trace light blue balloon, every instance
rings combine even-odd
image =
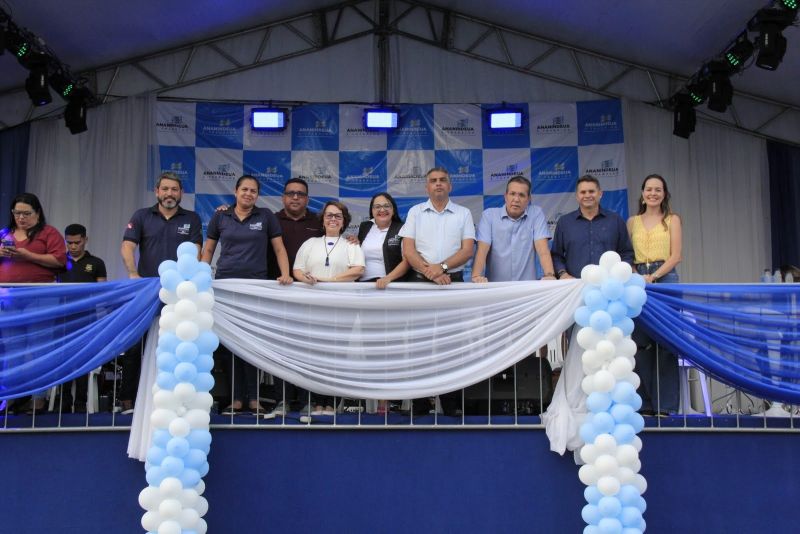
[[[612,434],[616,441],[619,445],[632,443],[635,433],[634,429],[631,425],[623,423],[624,424],[619,424],[614,427]]]
[[[209,392],[214,386],[214,378],[212,374],[208,372],[198,372],[192,382],[198,392]]]
[[[613,322],[617,322],[626,316],[629,309],[621,300],[615,300],[608,303],[607,312],[611,315]]]
[[[600,289],[604,297],[610,301],[616,300],[621,298],[626,289],[622,282],[614,278],[607,278],[603,283]]]
[[[198,448],[191,448],[186,456],[184,460],[186,467],[194,469],[199,469],[199,467],[207,461],[207,457],[206,453],[202,450]]]
[[[629,287],[639,287],[644,289],[646,285],[646,281],[644,280],[643,276],[637,273],[633,273],[624,286]]]
[[[206,460],[198,469],[198,471],[201,477],[203,477],[207,475],[209,471],[209,464]]]
[[[639,530],[641,532],[644,532],[646,529],[646,522],[644,518],[640,519]]]
[[[637,488],[631,484],[625,484],[621,486],[619,491],[617,495],[620,500],[621,504],[626,507],[631,506],[635,506],[638,502],[640,495]]]
[[[152,467],[152,468],[146,472],[146,479],[147,483],[151,486],[160,486],[161,483],[166,476],[161,467]]]
[[[631,318],[626,317],[613,324],[621,330],[624,336],[630,336],[634,329],[634,323]]]
[[[592,392],[587,398],[586,405],[590,412],[596,413],[609,411],[612,403],[611,397],[608,393],[598,392]]]
[[[630,417],[635,413],[630,405],[626,404],[615,404],[609,411],[613,418],[616,423],[627,423]]]
[[[194,363],[197,369],[198,373],[208,373],[213,369],[214,365],[214,361],[212,356],[208,354],[200,354],[193,363]]]
[[[593,415],[595,416],[592,419],[592,423],[597,434],[610,433],[614,432],[615,424],[613,417],[607,412],[601,412]]]
[[[183,459],[172,456],[166,456],[162,462],[160,467],[166,476],[175,477],[179,476],[184,469],[184,464]]]
[[[626,404],[630,405],[633,397],[637,392],[631,383],[624,381],[618,381],[615,385],[611,392],[611,397],[614,402],[618,404]]]
[[[580,427],[579,434],[584,443],[590,444],[594,442],[598,434],[595,429],[593,424],[589,421],[585,421]]]
[[[596,485],[589,485],[584,490],[584,496],[587,503],[596,505],[603,496],[603,495],[599,490]]]
[[[178,381],[183,382],[193,383],[197,376],[197,372],[196,368],[194,364],[189,362],[180,362],[175,366],[174,375]]]
[[[647,508],[646,500],[641,496],[639,496],[635,505],[638,510],[643,514],[644,514]]]
[[[585,523],[592,525],[597,525],[601,517],[598,506],[592,504],[588,504],[582,507],[581,515]]]
[[[151,446],[148,451],[146,456],[146,460],[153,466],[160,466],[163,460],[167,455],[167,451],[163,447],[155,446]]]
[[[623,509],[622,505],[616,496],[603,496],[597,504],[600,515],[604,517],[617,517]]]
[[[160,277],[164,272],[171,270],[177,270],[177,262],[173,260],[165,260],[160,263],[158,269],[158,273]]]
[[[587,525],[583,530],[583,534],[600,534],[600,532],[599,528],[595,525]]]
[[[623,528],[622,533],[623,534],[643,534],[643,531],[638,528],[630,527],[626,528]]]
[[[613,322],[611,317],[608,312],[603,310],[592,312],[589,323],[592,328],[598,332],[606,332],[612,326]]]
[[[619,518],[623,526],[629,528],[638,526],[642,516],[641,512],[635,507],[631,506],[626,506],[621,509],[620,518]]]
[[[179,256],[177,261],[178,271],[184,280],[190,280],[198,271],[198,261],[195,254],[184,254]]]
[[[157,355],[157,368],[161,371],[171,373],[175,370],[174,369],[178,362],[176,355],[170,352],[162,352]]]
[[[212,437],[210,431],[203,429],[195,429],[190,431],[186,438],[193,449],[196,448],[202,449],[203,448],[210,445],[212,441]]]
[[[644,419],[641,414],[634,412],[628,417],[628,422],[637,434],[643,430],[645,424]]]
[[[178,284],[184,280],[183,279],[179,272],[174,270],[167,270],[160,276],[161,286],[169,291],[175,291]]]
[[[181,341],[174,333],[169,332],[165,332],[159,336],[157,345],[158,349],[158,352],[174,352],[177,346]]]
[[[624,316],[625,316],[632,319],[637,317],[641,314],[642,310],[641,306],[633,308],[629,307],[625,306],[625,312]]]
[[[156,382],[161,389],[173,391],[178,382],[174,374],[169,372],[162,371],[157,374]]]
[[[600,519],[598,523],[599,532],[602,534],[622,534],[622,525],[620,521],[616,518],[605,517]]]
[[[196,486],[200,481],[201,477],[198,471],[194,469],[185,469],[179,476],[184,488],[192,488]]]
[[[646,293],[643,288],[635,286],[629,286],[624,288],[624,296],[622,296],[623,303],[632,308],[642,307],[646,300]]]
[[[180,244],[177,249],[177,257],[179,258],[184,255],[189,255],[195,258],[197,257],[197,245],[191,242],[187,241]]]
[[[201,271],[202,272],[197,272],[191,277],[191,281],[195,284],[199,292],[203,292],[208,290],[212,283],[212,279],[211,274]],[[205,263],[201,263],[201,265],[206,265]]]
[[[193,342],[184,341],[177,346],[175,350],[175,357],[182,362],[192,362],[198,357],[199,351],[195,343]]]
[[[184,463],[188,462],[185,458],[190,451],[190,446],[187,440],[183,437],[174,437],[167,443],[166,452],[171,456],[184,459]]]
[[[641,397],[638,393],[634,393],[634,395],[630,397],[630,401],[629,403],[633,409],[634,411],[638,411],[641,407],[642,405],[642,401]]]
[[[584,301],[586,305],[590,310],[594,311],[605,310],[608,305],[608,300],[603,294],[600,289],[593,288],[589,291],[587,291],[584,297]]]
[[[575,310],[574,317],[575,322],[579,325],[583,327],[588,326],[592,311],[586,306],[580,306]]]
[[[153,432],[152,444],[160,447],[165,448],[168,443],[172,437],[168,430],[162,429],[158,429]]]
[[[200,353],[205,354],[211,354],[219,347],[219,338],[213,332],[207,331],[202,331],[194,342],[199,350]]]
[[[212,274],[212,270],[210,264],[201,261],[198,267],[198,273],[206,273],[210,275]]]

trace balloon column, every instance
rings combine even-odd
[[[140,522],[147,532],[161,534],[205,534],[207,526],[203,517],[208,509],[207,500],[203,497],[204,485],[202,478],[209,470],[207,456],[210,450],[211,436],[209,429],[210,411],[213,401],[210,391],[214,384],[211,372],[213,365],[212,354],[219,344],[217,336],[212,332],[213,320],[211,312],[214,303],[210,265],[198,262],[196,245],[184,242],[178,248],[178,261],[164,261],[159,267],[162,288],[159,295],[165,305],[161,313],[157,357],[158,374],[153,390],[152,439],[145,463],[147,486],[139,495],[139,504],[146,510]]]
[[[608,251],[601,256],[599,265],[587,265],[580,274],[586,285],[583,305],[575,311],[575,321],[581,327],[577,334],[577,342],[583,348],[582,363],[585,376],[580,386],[586,394],[588,414],[580,429],[580,435],[585,444],[579,452],[584,464],[579,471],[579,478],[587,487],[584,492],[587,503],[581,512],[586,525],[584,534],[632,534],[644,532],[646,526],[642,515],[646,507],[643,495],[647,486],[645,478],[640,473],[641,463],[639,459],[642,443],[637,435],[644,427],[644,420],[638,412],[642,402],[636,391],[640,381],[634,370],[636,345],[630,336],[634,328],[633,318],[639,315],[646,299],[644,278],[632,273],[631,266],[623,261],[616,252]]]

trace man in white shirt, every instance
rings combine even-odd
[[[463,281],[463,268],[472,256],[475,236],[475,229],[471,213],[468,209],[451,201],[449,195],[452,189],[448,171],[441,167],[434,167],[426,175],[426,188],[429,198],[426,202],[413,206],[409,212],[405,223],[399,234],[402,238],[403,255],[414,270],[408,281],[430,281],[440,285]]]

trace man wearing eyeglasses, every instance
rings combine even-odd
[[[282,235],[288,258],[290,267],[294,265],[295,259],[300,246],[309,238],[322,236],[321,224],[317,214],[308,209],[308,185],[306,181],[300,178],[291,178],[285,184],[282,198],[283,208],[276,213],[282,230]],[[273,253],[269,257],[268,268],[271,278],[275,278],[279,270]]]

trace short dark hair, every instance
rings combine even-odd
[[[78,235],[82,237],[86,237],[87,233],[86,227],[78,223],[74,223],[67,226],[64,231],[64,236],[73,235]]]
[[[369,216],[372,217],[372,211],[374,203],[377,197],[381,196],[387,198],[391,204],[393,208],[392,221],[403,222],[399,215],[398,208],[396,202],[392,196],[387,192],[381,192],[374,195],[371,199],[369,205]]]
[[[305,189],[306,193],[308,193],[309,189],[307,182],[303,179],[298,177],[295,177],[288,179],[284,186],[284,193],[286,190],[286,188],[289,184],[294,183],[301,184]]]
[[[161,182],[166,179],[178,182],[180,189],[183,190],[183,187],[181,179],[175,173],[171,172],[163,172],[158,178],[156,182],[156,188],[160,187]]]
[[[260,193],[260,184],[258,180],[258,179],[251,175],[247,174],[246,174],[239,177],[235,185],[235,191],[239,188],[241,183],[245,180],[252,180],[256,183],[257,193]]]
[[[507,181],[506,188],[506,193],[508,190],[508,188],[511,183],[517,183],[525,185],[528,189],[528,194],[532,193],[532,185],[530,180],[524,176],[520,174],[521,175],[516,175],[512,177]]]
[[[449,182],[450,178],[449,172],[445,167],[439,166],[435,166],[427,171],[425,175],[426,181],[430,174],[434,172],[442,172],[447,175]]]
[[[601,187],[598,179],[592,175],[586,174],[580,177],[579,177],[576,183],[576,191],[581,183],[584,182],[590,182],[596,185],[599,190]]]
[[[324,219],[325,214],[326,210],[329,206],[334,206],[342,211],[343,219],[343,225],[340,231],[340,236],[346,230],[350,223],[352,219],[348,209],[345,204],[337,200],[328,200],[324,205],[320,213],[320,225],[323,232],[325,232]]]

